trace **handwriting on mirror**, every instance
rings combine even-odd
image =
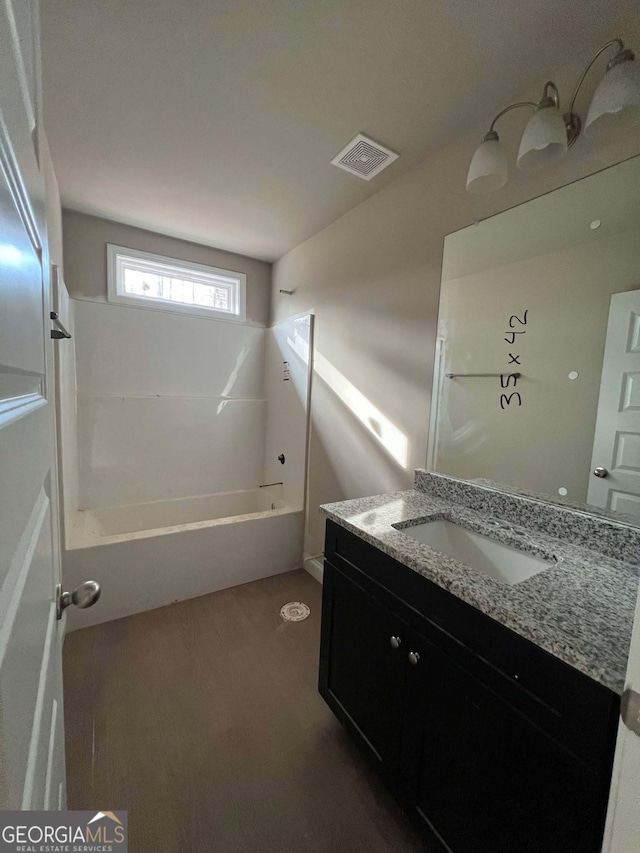
[[[511,347],[515,347],[519,340],[519,336],[526,334],[526,329],[520,328],[527,325],[528,319],[528,308],[522,315],[512,314],[508,320],[509,331],[505,332],[504,341]],[[499,398],[500,408],[504,410],[513,404],[517,405],[518,407],[522,406],[522,394],[518,391],[513,391],[510,393],[501,393]],[[503,389],[516,388],[518,380],[518,373],[504,373],[500,375],[500,387]],[[509,359],[508,366],[513,364],[521,366],[521,354],[509,351],[508,354]]]

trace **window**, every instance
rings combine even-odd
[[[221,319],[244,322],[246,317],[245,300],[246,278],[244,274],[188,262],[108,244],[108,298],[110,302],[124,303],[173,312],[193,314]]]

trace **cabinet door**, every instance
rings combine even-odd
[[[402,801],[456,853],[594,853],[600,849],[606,795],[594,774],[533,725],[525,717],[431,645],[421,641],[418,664],[407,667],[407,717],[404,730],[400,779]]]
[[[403,697],[406,675],[406,629],[404,624],[354,581],[326,562],[323,584],[323,608],[319,689],[322,696],[347,729],[357,738],[371,756],[391,788],[395,785],[402,720]]]

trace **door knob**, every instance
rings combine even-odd
[[[398,649],[401,644],[402,640],[399,636],[391,636],[390,641],[392,648],[397,649]]]
[[[607,477],[609,473],[607,469],[599,466],[595,468],[593,472],[594,476],[598,477],[599,478],[605,478]]]
[[[71,592],[62,592],[61,584],[57,584],[56,591],[57,618],[60,619],[64,610],[71,604],[81,609],[88,608],[97,602],[101,593],[101,589],[98,583],[90,580],[83,583],[78,586]]]
[[[418,652],[413,652],[413,651],[409,653],[408,658],[410,663],[415,666],[418,664],[420,660],[420,656]]]

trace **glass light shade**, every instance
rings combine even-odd
[[[517,160],[518,168],[526,170],[536,170],[554,164],[565,156],[568,148],[567,133],[563,117],[556,104],[547,106],[539,106],[526,125],[520,144]]]
[[[640,124],[640,63],[631,59],[617,62],[606,73],[595,91],[590,105],[585,124],[585,131],[591,136],[607,131],[610,125],[619,123],[621,119],[630,126]]]
[[[485,138],[476,150],[471,161],[467,179],[466,188],[469,193],[482,193],[495,191],[500,188],[506,183],[508,176],[508,169],[507,162],[498,137],[494,132],[489,138]]]

